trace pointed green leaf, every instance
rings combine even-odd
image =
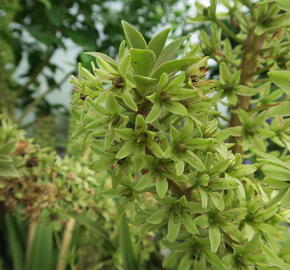
[[[136,75],[147,76],[151,71],[155,61],[155,57],[154,52],[148,49],[143,50],[139,49],[131,49],[129,50],[131,57],[131,65]]]
[[[225,265],[219,257],[215,254],[209,251],[205,251],[207,261],[217,269],[226,269],[226,266]]]
[[[121,108],[117,101],[115,97],[112,93],[109,93],[107,96],[107,108],[109,112],[113,114],[115,113],[119,113]]]
[[[226,171],[227,167],[228,168],[230,162],[231,161],[226,159],[224,160],[225,159],[221,160],[210,169],[213,172],[222,172]]]
[[[101,69],[113,74],[116,74],[117,72],[117,70],[112,67],[108,62],[99,56],[96,56],[96,60],[99,67]]]
[[[244,176],[249,175],[255,172],[258,169],[253,165],[242,165],[232,173],[233,176],[240,177]]]
[[[198,190],[200,194],[201,198],[202,208],[207,209],[208,201],[208,195],[207,195],[208,193],[201,188],[198,189]]]
[[[171,142],[178,141],[179,141],[181,134],[181,132],[173,126],[171,126],[170,129],[170,138]]]
[[[243,242],[243,236],[241,232],[237,227],[232,225],[232,224],[227,225],[229,226],[224,226],[221,228],[222,230],[223,231],[230,237],[237,242]]]
[[[158,179],[156,182],[156,190],[159,197],[162,198],[164,197],[168,189],[168,181],[165,179]]]
[[[168,222],[168,226],[167,237],[168,241],[173,242],[177,237],[179,233],[180,227],[180,220],[175,220],[175,217],[172,215],[170,215]]]
[[[241,109],[238,109],[237,112],[239,118],[242,124],[249,124],[250,122],[251,121],[249,116],[247,112]]]
[[[286,11],[290,12],[290,2],[287,0],[276,0],[276,3],[278,7]]]
[[[183,160],[178,160],[175,164],[176,171],[178,176],[182,175],[184,171],[184,164]]]
[[[130,55],[127,55],[121,59],[119,65],[118,64],[118,69],[120,73],[123,78],[127,78],[128,74],[128,71],[130,67],[131,57]]]
[[[209,229],[209,238],[211,247],[211,251],[215,253],[216,253],[220,245],[221,238],[221,234],[219,228],[215,226],[210,226]]]
[[[162,265],[164,266],[162,267],[174,267],[176,264],[180,256],[180,254],[178,253],[171,252],[164,260]]]
[[[147,218],[146,221],[151,224],[156,224],[156,225],[161,223],[168,215],[168,209],[162,208],[160,209],[156,209],[156,211],[154,211],[152,215]]]
[[[2,155],[6,154],[10,154],[14,149],[16,144],[16,140],[14,140],[10,142],[5,144],[4,145],[0,147],[0,154]]]
[[[232,74],[225,63],[223,61],[220,65],[220,78],[221,82],[227,85],[227,84],[231,84],[232,82]]]
[[[192,269],[197,270],[207,270],[206,261],[205,256],[202,254],[200,259],[199,260],[197,259],[195,260],[193,266],[194,264],[194,268]]]
[[[125,128],[121,129],[114,129],[114,130],[118,137],[119,137],[124,140],[128,140],[132,138],[134,133],[134,131],[132,129],[128,128]]]
[[[232,177],[229,175],[225,173],[225,178],[216,180],[211,183],[210,186],[211,188],[215,190],[234,189],[238,188],[241,184],[237,178]]]
[[[167,85],[169,78],[168,79],[168,74],[164,73],[162,73],[159,79],[158,86],[156,90],[156,92],[160,92],[163,88],[164,87]]]
[[[157,81],[157,79],[154,79],[149,77],[137,75],[134,75],[133,78],[135,82],[138,92],[143,96],[147,95],[146,94]]]
[[[194,168],[200,171],[202,171],[206,170],[205,166],[198,156],[191,152],[192,151],[187,151],[187,152],[183,157],[184,160],[190,165]]]
[[[163,72],[168,74],[179,70],[191,65],[197,62],[201,58],[195,57],[187,57],[189,58],[177,59],[166,62],[162,64],[155,70],[151,73],[151,77],[154,78],[159,78]]]
[[[280,166],[270,165],[270,164],[262,167],[262,171],[266,176],[277,180],[284,181],[290,181],[290,170],[287,169]]]
[[[130,24],[123,20],[121,22],[128,47],[131,48],[145,49],[147,46],[147,44],[142,34],[134,27]]]
[[[135,130],[144,131],[148,130],[147,129],[147,124],[142,115],[140,114],[139,113],[136,117]]]
[[[217,208],[218,209],[221,211],[223,211],[225,207],[223,198],[221,194],[217,192],[210,192],[209,195],[213,203]]]
[[[207,228],[209,224],[208,217],[205,215],[201,215],[199,216],[194,219],[194,223],[199,226],[203,228]]]
[[[134,187],[135,190],[140,191],[146,188],[152,184],[152,179],[153,177],[149,174],[144,174],[146,175],[142,175],[138,180]]]
[[[261,236],[260,233],[257,232],[254,236],[251,241],[247,242],[244,246],[242,252],[246,253],[250,253],[254,252],[254,251],[258,246],[259,245]]]
[[[239,85],[236,89],[236,93],[240,94],[238,95],[247,96],[253,96],[257,94],[258,92],[256,88],[251,88],[243,85]]]
[[[97,52],[86,52],[84,53],[92,56],[93,56],[97,58],[98,57],[102,59],[108,63],[112,66],[114,70],[118,70],[117,69],[118,64],[116,60],[112,58],[105,54]]]
[[[124,57],[126,50],[126,43],[124,39],[120,44],[119,49],[118,55],[118,59],[120,60]]]
[[[270,111],[271,116],[290,116],[290,101],[286,101],[278,105],[271,108]]]
[[[160,158],[164,157],[164,153],[163,151],[157,142],[153,139],[149,140],[148,142],[150,150],[152,150],[153,154],[157,157]]]
[[[154,103],[149,113],[146,118],[146,122],[149,123],[151,123],[158,119],[158,117],[159,117],[161,113],[161,109],[159,104],[158,103]]]
[[[169,44],[163,49],[162,50],[159,56],[156,61],[154,68],[156,68],[161,65],[161,64],[170,60],[177,54],[178,50],[182,44],[188,37],[186,36],[182,37],[181,37],[175,40]]]
[[[269,76],[276,85],[285,91],[288,92],[290,91],[290,71],[286,70],[274,70],[274,71],[267,72]]]
[[[182,73],[174,78],[168,85],[169,88],[170,86],[170,88],[174,86],[182,86],[184,82],[186,77],[185,72],[182,72]],[[186,90],[191,90],[192,92],[192,89],[188,89]],[[179,89],[178,87],[178,89],[177,92]]]
[[[182,104],[178,102],[167,102],[166,105],[165,104],[167,110],[172,113],[178,115],[187,115],[188,113],[186,107]]]
[[[191,254],[190,253],[186,253],[182,258],[179,263],[178,266],[177,270],[190,270],[191,266],[192,266],[192,262],[194,262],[189,258],[191,258]]]
[[[131,94],[129,88],[128,90],[127,88],[123,90],[121,94],[122,99],[127,106],[131,109],[135,111],[139,110],[138,109],[136,104]]]
[[[197,234],[199,233],[197,228],[192,218],[189,214],[185,213],[182,220],[184,226],[189,233],[193,234]]]
[[[273,156],[274,155],[268,154],[267,154],[258,150],[254,148],[251,148],[251,152],[252,151],[256,154],[261,157],[263,157],[263,159],[258,159],[264,162],[269,163],[276,165],[276,164],[282,166],[282,167],[287,169],[290,170],[290,164],[287,163],[282,161],[278,158]]]
[[[130,155],[135,152],[135,146],[133,142],[129,141],[128,141],[126,142],[125,142],[116,155],[117,160],[118,159],[122,159]]]
[[[0,167],[0,176],[5,177],[18,177],[20,176],[19,173],[13,165],[9,164],[1,164]]]
[[[148,49],[152,50],[155,54],[157,58],[164,47],[165,44],[169,33],[171,29],[172,28],[167,28],[160,32],[152,38],[148,44]]]

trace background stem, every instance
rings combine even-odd
[[[67,222],[64,234],[63,241],[62,241],[58,257],[58,260],[56,270],[65,270],[66,268],[67,261],[67,257],[73,233],[73,231],[75,224],[75,220],[72,218],[70,218]]]

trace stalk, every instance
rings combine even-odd
[[[30,252],[33,242],[33,240],[35,235],[37,224],[37,220],[34,218],[33,218],[30,220],[29,229],[27,242],[26,249],[25,260],[27,264],[28,261]]]
[[[251,29],[248,33],[247,39],[246,39],[240,67],[241,73],[240,84],[245,85],[252,81],[253,81],[253,77],[258,68],[258,59],[263,43],[264,39],[263,35],[258,36],[254,33],[254,29]],[[242,96],[238,95],[238,100],[237,105],[232,108],[231,112],[230,126],[233,127],[241,125],[240,121],[237,114],[232,112],[240,108],[246,111],[248,111],[251,98],[248,96]],[[234,153],[238,153],[243,154],[242,143],[242,136],[238,137],[233,137],[232,140],[235,144],[232,150]]]
[[[75,220],[72,218],[70,218],[67,222],[65,230],[63,239],[61,244],[60,251],[58,257],[57,265],[56,270],[65,270],[67,262],[66,261],[73,233],[73,231],[75,224]]]

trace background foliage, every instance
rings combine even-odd
[[[66,138],[68,115],[68,108],[60,102],[51,103],[46,97],[53,92],[63,90],[62,86],[75,71],[75,59],[69,59],[72,69],[64,68],[64,63],[53,60],[61,49],[65,51],[74,44],[82,51],[100,51],[115,56],[115,49],[122,39],[120,20],[128,17],[130,22],[136,25],[140,25],[140,29],[149,37],[155,29],[171,23],[180,35],[184,30],[183,17],[190,7],[184,2],[170,0],[170,1],[100,1],[93,0],[79,1],[54,1],[14,0],[0,2],[1,20],[0,30],[1,34],[1,111],[7,113],[22,126],[30,128],[30,133],[36,133],[38,139],[46,135],[42,143],[54,145],[55,141],[51,140],[51,135],[58,133],[57,139],[62,141]],[[90,56],[80,55],[78,60],[88,66],[91,60]],[[38,117],[40,121],[35,121]]]

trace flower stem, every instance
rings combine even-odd
[[[58,256],[58,260],[56,270],[65,270],[66,268],[67,261],[66,261],[73,233],[73,231],[75,224],[75,220],[72,218],[70,218],[67,222],[63,238],[60,249],[60,251]]]

